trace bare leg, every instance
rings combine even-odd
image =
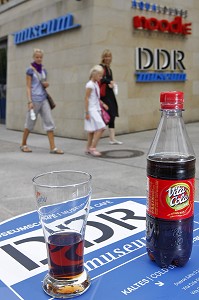
[[[49,141],[50,149],[51,150],[55,149],[56,147],[55,148],[54,136],[54,132],[52,131],[48,131],[47,133]]]
[[[105,129],[100,129],[102,130],[98,130],[94,132],[93,140],[92,141],[91,148],[96,148],[96,147],[101,136],[104,130]]]
[[[94,135],[94,132],[88,132],[87,139],[88,139],[87,142],[87,149],[89,149],[91,147]]]
[[[50,148],[50,152],[54,154],[61,154],[65,153],[63,151],[56,148],[54,140],[54,132],[52,131],[48,131],[47,134],[49,141]]]
[[[25,128],[23,133],[22,142],[22,146],[23,146],[27,145],[27,141],[30,131],[26,128]]]
[[[109,128],[110,142],[110,144],[119,144],[119,145],[123,143],[115,139],[115,129],[113,128]]]
[[[91,146],[89,149],[89,153],[94,156],[98,157],[102,155],[99,151],[96,150],[96,147],[101,136],[104,130],[105,129],[101,129],[96,131],[95,130],[92,141]]]
[[[114,128],[110,128],[109,131],[110,139],[113,143],[115,139],[115,129]]]
[[[25,127],[23,134],[22,140],[22,144],[21,144],[20,148],[22,152],[26,152],[28,153],[33,151],[27,146],[27,141],[30,131],[26,128]]]

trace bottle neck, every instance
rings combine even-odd
[[[183,111],[185,110],[177,109],[161,109],[162,115],[163,116],[171,116],[182,117],[182,111]]]
[[[187,133],[182,115],[182,109],[162,109],[161,119],[156,132],[155,136],[148,153],[148,157],[153,160],[155,159],[159,161],[167,161],[171,160],[180,161],[185,161],[189,160],[195,156],[192,146]]]

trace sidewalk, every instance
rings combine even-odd
[[[0,222],[4,220],[23,213],[35,210],[35,206],[32,183],[32,178],[36,175],[47,171],[68,169],[75,170],[80,170],[88,172],[92,175],[92,183],[93,189],[92,198],[120,197],[121,196],[146,196],[146,155],[154,135],[154,130],[122,135],[117,138],[124,143],[121,145],[110,145],[107,138],[102,138],[99,143],[99,150],[104,152],[104,156],[100,158],[95,158],[85,154],[84,152],[86,141],[56,137],[56,145],[65,151],[65,155],[55,155],[49,153],[48,139],[45,135],[31,134],[29,138],[29,145],[33,151],[32,153],[22,153],[19,148],[22,136],[22,132],[10,130],[6,129],[5,125],[0,125]],[[199,123],[187,124],[187,130],[194,147],[196,158],[199,158],[199,140],[198,136],[199,128]],[[199,170],[196,168],[196,200],[199,200],[198,195],[197,188],[199,176]],[[140,156],[132,156],[137,153]]]

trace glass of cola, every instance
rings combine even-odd
[[[91,196],[91,175],[87,173],[79,171],[74,171],[64,170],[62,171],[54,171],[38,175],[33,178],[33,183],[38,212],[44,235],[47,250],[48,266],[48,272],[43,281],[43,290],[49,295],[56,298],[71,298],[82,294],[90,287],[90,278],[88,273],[84,268],[84,242],[85,232]]]

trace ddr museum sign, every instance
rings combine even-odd
[[[152,50],[148,48],[144,48],[138,47],[135,52],[136,58],[136,71],[135,75],[137,76],[136,82],[167,81],[186,81],[186,73],[182,73],[185,69],[183,62],[184,56],[184,52],[179,50],[173,50],[169,51],[165,49],[156,49]],[[169,70],[169,72],[162,72],[166,70]],[[151,70],[156,72],[148,72]]]
[[[159,49],[150,50],[152,49],[138,47],[135,52],[136,58],[136,73],[135,71],[136,78],[136,82],[150,82],[154,81],[158,82],[179,81],[186,81],[186,73],[184,73],[185,67],[183,63],[184,56],[184,52],[180,50],[173,50]]]
[[[50,35],[63,31],[81,27],[81,25],[79,24],[74,24],[73,21],[73,15],[71,14],[66,14],[66,15],[50,20],[47,21],[40,24],[37,24],[33,26],[23,29],[20,31],[13,33],[14,37],[14,44],[18,44],[27,42],[31,40],[36,39]]]

